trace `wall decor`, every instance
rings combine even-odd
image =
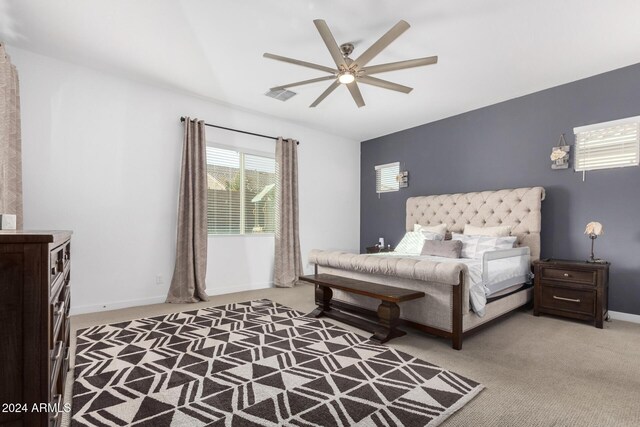
[[[408,187],[409,172],[405,170],[406,171],[400,171],[396,177],[396,179],[398,183],[399,188],[404,188]]]
[[[569,166],[569,162],[570,146],[566,143],[563,132],[559,138],[557,146],[553,147],[550,157],[552,161],[551,169],[567,169]]]

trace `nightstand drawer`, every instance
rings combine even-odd
[[[552,267],[541,267],[541,273],[542,279],[546,279],[558,281],[564,281],[574,283],[578,283],[596,285],[596,271],[583,271],[579,270],[563,269]]]
[[[542,290],[541,307],[550,309],[567,311],[575,313],[579,313],[591,316],[595,316],[595,292],[548,285],[543,285]]]

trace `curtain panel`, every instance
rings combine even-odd
[[[22,167],[20,109],[19,84],[16,67],[11,63],[10,58],[6,53],[4,44],[0,43],[0,213],[17,215],[16,221],[17,229],[23,229]]]
[[[302,273],[302,265],[299,236],[298,185],[297,145],[297,141],[289,139],[278,138],[276,142],[276,179],[277,183],[276,204],[275,264],[274,273],[274,284],[278,287],[293,287]]]
[[[189,303],[203,301],[208,301],[205,284],[207,257],[207,186],[205,121],[191,119],[187,117],[184,122],[184,132],[181,175],[178,205],[178,217],[175,267],[166,302],[171,303]]]

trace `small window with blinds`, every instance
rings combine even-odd
[[[586,171],[633,166],[638,166],[640,158],[640,139],[639,135],[640,121],[640,116],[575,128],[574,132],[576,136],[575,149],[575,163],[574,167],[576,171]]]
[[[400,187],[399,186],[398,176],[400,172],[400,163],[397,162],[375,166],[376,176],[376,192],[379,193],[398,191]]]
[[[275,159],[270,157],[246,153],[226,148],[207,146],[207,176],[208,184],[207,215],[208,233],[219,235],[240,235],[274,233],[275,229]]]

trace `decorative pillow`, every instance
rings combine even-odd
[[[425,238],[423,234],[419,232],[407,232],[402,239],[398,244],[394,250],[394,252],[410,254],[419,255],[421,251]]]
[[[394,252],[402,253],[412,255],[420,255],[423,245],[425,240],[443,240],[444,235],[428,232],[415,231],[413,232],[407,232],[395,248]]]
[[[437,241],[441,241],[444,240],[444,234],[441,234],[422,230],[422,231],[419,232],[424,236],[425,240]]]
[[[445,223],[433,226],[425,226],[418,224],[414,224],[414,232],[420,231],[423,232],[429,232],[438,234],[445,235],[447,231],[447,227],[448,227],[446,223]]]
[[[480,227],[466,224],[464,228],[463,234],[466,235],[482,236],[497,237],[505,237],[510,235],[511,230],[511,226],[502,226]]]
[[[457,240],[441,241],[429,240],[425,240],[422,248],[421,255],[427,255],[443,257],[450,258],[460,258],[463,245],[462,241]]]
[[[513,248],[517,238],[516,236],[500,237],[476,236],[472,236],[454,233],[452,236],[452,240],[457,240],[462,242],[462,246],[461,257],[466,258],[481,258],[484,253],[488,251]]]

